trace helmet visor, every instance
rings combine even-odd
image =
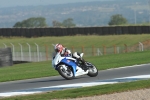
[[[55,49],[55,52],[59,52],[59,50],[57,49]]]

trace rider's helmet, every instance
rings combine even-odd
[[[64,48],[63,45],[59,44],[56,44],[54,48],[55,50],[55,52],[61,52],[63,49]]]

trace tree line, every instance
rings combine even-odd
[[[47,25],[46,20],[44,17],[34,17],[27,19],[20,22],[14,23],[16,24],[12,27],[17,27],[15,28],[20,27],[48,27],[48,23]],[[120,14],[114,14],[116,15],[112,15],[109,22],[108,21],[108,25],[120,25],[127,24],[128,22],[126,18],[125,18]],[[62,22],[55,20],[52,22],[53,27],[69,27],[67,28],[71,27],[75,27],[76,25],[73,21],[73,19],[72,18],[68,18],[66,19]]]

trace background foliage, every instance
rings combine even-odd
[[[12,27],[44,27],[48,26],[46,22],[46,19],[42,17],[35,17],[37,18],[33,17],[32,18],[28,18],[28,19],[21,21],[23,22],[18,22]]]
[[[123,15],[117,14],[116,15],[112,15],[109,23],[107,24],[112,25],[118,25],[127,24],[128,23],[127,19],[122,16]]]

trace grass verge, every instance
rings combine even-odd
[[[26,42],[27,44],[28,42],[31,46],[35,46],[34,42],[35,43],[36,43],[40,46],[44,46],[46,44],[50,46],[52,45],[50,44],[61,43],[65,46],[69,48],[72,48],[72,46],[77,47],[83,47],[81,46],[88,47],[93,47],[91,46],[99,47],[103,47],[103,45],[108,46],[106,47],[111,47],[115,45],[118,46],[124,46],[125,43],[128,46],[132,46],[139,43],[150,39],[150,34],[140,34],[138,35],[110,35],[102,36],[96,35],[80,36],[70,36],[54,37],[47,37],[31,38],[16,37],[6,38],[0,38],[0,47],[4,47],[3,43],[7,44],[6,45],[11,47],[11,43],[15,45],[15,47],[20,45],[17,44],[20,43],[24,46],[27,46]]]
[[[38,62],[22,64],[17,64],[10,67],[6,67],[0,68],[0,82],[10,81],[19,80],[35,78],[46,77],[50,76],[54,76],[59,75],[58,72],[53,69],[51,65],[51,61],[47,61],[45,62]],[[120,54],[107,55],[103,56],[99,56],[84,58],[88,61],[94,64],[98,69],[99,70],[103,70],[112,68],[116,68],[120,67],[133,65],[138,64],[150,63],[149,57],[150,59],[150,51],[145,51],[143,52],[136,52]]]

